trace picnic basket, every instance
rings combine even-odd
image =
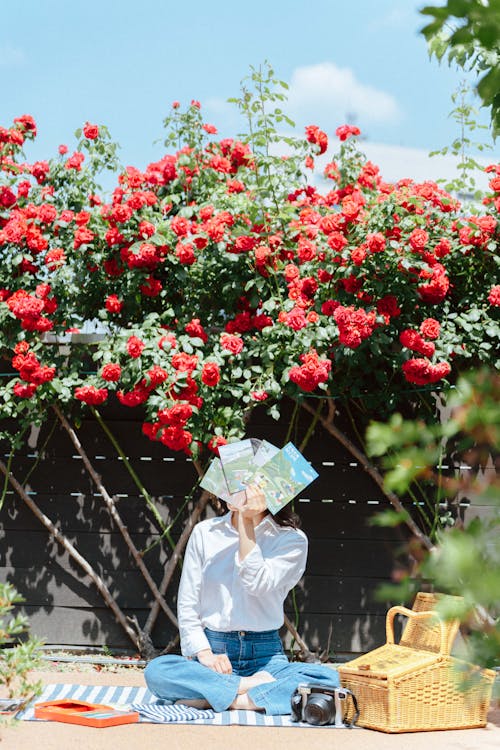
[[[495,673],[493,670],[481,669],[453,657],[450,653],[459,625],[458,620],[446,621],[440,620],[434,610],[439,594],[418,593],[412,610],[399,606],[393,607],[388,611],[386,621],[386,644],[339,667],[339,672],[342,684],[357,696],[360,714],[357,725],[390,733],[485,727]],[[397,645],[394,638],[394,618],[397,613],[409,617],[400,641]],[[466,691],[458,682],[457,670],[466,670],[470,678]]]

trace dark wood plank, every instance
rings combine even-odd
[[[295,502],[295,509],[302,520],[302,528],[311,540],[323,536],[334,539],[359,539],[404,541],[407,536],[404,527],[393,529],[387,527],[371,526],[369,522],[375,514],[389,507],[388,503],[373,504],[365,502],[355,503],[333,503],[314,500],[309,502]],[[93,531],[98,532],[116,530],[101,496],[91,493],[66,495],[43,493],[31,494],[38,506],[52,521],[57,522],[65,531],[76,532]],[[136,494],[116,497],[116,506],[125,524],[137,532],[152,533],[158,531],[158,525],[143,497]],[[11,492],[7,496],[3,507],[0,511],[0,526],[6,530],[40,530],[40,523],[32,512],[18,496]],[[157,495],[152,497],[160,515],[165,523],[171,522],[184,501],[184,496]],[[187,515],[183,514],[178,521],[181,527]]]
[[[48,605],[55,607],[78,607],[91,608],[104,606],[103,598],[91,580],[84,577],[79,577],[72,571],[64,569],[52,561],[39,569],[33,568],[22,568],[9,566],[0,568],[0,582],[11,582],[23,597],[27,605],[34,607],[44,607]],[[153,597],[139,570],[132,571],[116,570],[102,570],[100,575],[114,599],[121,608],[149,608],[153,601]],[[177,572],[167,593],[167,603],[175,611],[179,575]],[[150,574],[159,586],[162,576],[162,571],[157,569]]]
[[[16,610],[26,613],[30,620],[32,633],[44,639],[47,643],[62,645],[78,645],[107,646],[111,648],[133,648],[132,644],[109,610],[96,607],[91,609],[70,607],[33,607],[24,605]],[[326,649],[330,635],[330,655],[333,660],[345,654],[354,654],[367,651],[380,645],[385,642],[385,617],[380,615],[315,615],[300,617],[299,630],[310,648],[321,650]],[[154,643],[159,648],[164,647],[174,635],[174,630],[166,620],[160,620],[154,634]],[[136,616],[140,624],[144,625],[147,615],[147,609],[131,609],[124,612],[130,616]],[[283,629],[282,634],[287,648],[291,642],[291,638]]]
[[[388,542],[365,541],[360,545],[357,540],[347,540],[317,539],[310,545],[306,572],[311,575],[387,578],[391,575],[396,548]],[[48,564],[52,560],[65,569],[73,570],[77,569],[68,552],[44,531],[5,531],[0,528],[0,566],[28,568],[35,563],[37,567]],[[89,533],[67,535],[84,557],[100,571],[109,569],[134,570],[136,565],[119,532]],[[158,535],[136,533],[130,530],[132,539],[139,550],[144,550],[155,541],[159,543],[144,556],[144,560],[151,571],[164,566],[170,557],[170,548],[165,541],[158,542]]]

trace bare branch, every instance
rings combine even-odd
[[[135,561],[154,597],[156,602],[163,610],[175,627],[178,627],[177,618],[165,601],[156,584],[152,578],[144,562],[140,553],[134,543],[116,507],[114,500],[109,494],[103,484],[101,478],[95,470],[90,461],[75,431],[62,413],[57,405],[53,405],[53,409],[70,438],[82,459],[87,470],[99,491],[104,501],[113,520],[116,524]]]
[[[117,604],[103,580],[94,570],[87,560],[81,555],[73,545],[45,514],[41,510],[31,497],[27,493],[10,471],[9,473],[4,463],[0,460],[0,470],[8,479],[13,488],[34,514],[48,530],[51,535],[68,553],[73,560],[83,569],[85,573],[92,581],[102,596],[106,604],[112,611],[116,619],[125,631],[134,644],[137,649],[139,645],[137,634],[134,629],[130,626],[124,614]]]
[[[410,516],[405,511],[404,507],[396,494],[388,490],[384,486],[384,482],[383,477],[380,473],[370,462],[366,455],[360,450],[355,445],[346,435],[334,425],[333,420],[333,414],[329,413],[328,417],[319,417],[319,421],[327,432],[337,440],[355,457],[362,467],[377,485],[395,509],[399,512],[404,514],[406,524],[410,530],[414,535],[426,549],[431,550],[434,546],[431,541],[421,530]],[[314,414],[315,410],[306,402],[301,402],[301,406],[310,413]]]

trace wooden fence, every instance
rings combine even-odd
[[[385,612],[390,602],[378,602],[374,596],[378,585],[391,578],[394,562],[404,542],[404,531],[368,525],[370,518],[388,504],[380,490],[346,450],[318,426],[304,453],[321,475],[294,504],[311,543],[307,571],[295,592],[299,631],[312,649],[328,649],[338,659],[367,650],[384,641]],[[67,435],[55,418],[39,428],[33,426],[26,449],[15,454],[11,470],[18,480],[26,482],[28,494],[98,571],[126,615],[135,615],[141,624],[146,620],[151,601],[150,594],[102,500]],[[131,644],[94,587],[18,496],[10,490],[0,514],[0,581],[11,581],[26,599],[22,609],[29,616],[33,632],[52,644],[86,645],[130,648]],[[104,408],[103,417],[153,498],[164,520],[170,522],[197,478],[191,461],[184,454],[168,452],[163,445],[151,442],[141,434],[141,413],[116,405]],[[144,560],[158,585],[170,551],[168,543],[161,539],[153,516],[101,426],[89,414],[78,430],[79,438],[110,494],[116,497],[117,506],[137,547],[145,551]],[[274,421],[258,408],[249,423],[248,434],[282,445],[289,419]],[[157,647],[165,645],[173,636],[173,627],[161,613],[152,636]],[[299,445],[310,422],[310,415],[303,415],[291,439]],[[165,599],[174,610],[178,573]],[[296,615],[291,595],[285,609],[293,621]],[[173,538],[177,539],[183,527],[179,523],[173,526]]]

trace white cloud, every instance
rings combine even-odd
[[[458,165],[461,161],[461,157],[450,155],[437,155],[430,158],[428,150],[418,148],[404,147],[397,145],[375,143],[368,141],[361,141],[359,147],[366,157],[380,168],[380,173],[383,180],[392,183],[404,178],[409,178],[417,182],[444,180],[450,181],[459,175]],[[330,151],[326,154],[316,159],[315,180],[316,184],[323,184],[321,178],[325,164],[332,158]],[[488,175],[483,172],[474,173],[478,189],[487,190]],[[491,161],[475,155],[476,160],[485,167]],[[330,149],[335,145],[335,141],[332,139]]]
[[[415,25],[415,22],[419,17],[416,9],[406,6],[402,6],[400,1],[395,5],[384,15],[374,19],[368,25],[369,30],[373,31],[377,31],[385,29],[393,30]],[[419,18],[422,22],[422,17]]]
[[[361,82],[350,68],[341,68],[331,62],[325,62],[297,68],[293,72],[290,84],[288,108],[293,118],[300,122],[314,123],[325,129],[332,129],[349,119],[357,122],[388,123],[395,124],[401,120],[402,113],[395,98],[391,94]]]
[[[26,61],[26,56],[23,50],[8,43],[0,44],[0,68],[8,68],[17,67],[24,64]]]

